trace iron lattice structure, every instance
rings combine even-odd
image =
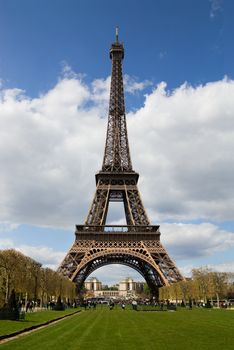
[[[84,225],[76,225],[75,241],[58,270],[77,284],[79,290],[81,288],[86,278],[96,269],[107,264],[118,263],[132,267],[144,277],[153,295],[157,295],[158,287],[184,279],[160,241],[159,225],[151,225],[142,201],[137,185],[139,174],[133,170],[130,154],[127,131],[125,111],[122,66],[122,61],[124,57],[124,46],[118,42],[118,33],[116,33],[116,42],[112,44],[110,51],[110,57],[112,61],[112,70],[108,122],[105,149],[102,168],[96,175],[96,190],[93,201]],[[106,220],[110,201],[123,201],[127,225],[121,226],[114,225],[106,226]]]

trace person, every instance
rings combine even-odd
[[[88,301],[84,300],[83,304],[85,311],[87,308],[87,302]]]
[[[31,301],[29,305],[29,311],[32,312],[33,312],[34,302],[35,301]]]
[[[26,306],[26,311],[27,313],[30,308],[30,301],[27,301]]]
[[[111,311],[114,307],[114,302],[112,301],[111,300],[109,304],[109,308]]]
[[[137,311],[137,301],[135,300],[132,301],[132,306],[133,310]]]
[[[20,311],[21,313],[22,305],[23,307],[23,302],[21,299],[18,304],[19,313]]]

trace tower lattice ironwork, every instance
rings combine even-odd
[[[160,241],[160,231],[158,225],[151,225],[142,201],[137,185],[139,174],[133,170],[130,154],[127,131],[125,111],[123,79],[122,70],[122,61],[124,57],[124,47],[118,40],[118,32],[116,32],[116,41],[112,45],[110,51],[110,57],[112,61],[112,70],[107,134],[102,168],[96,175],[96,192],[84,225],[76,225],[75,241],[60,266],[59,271],[77,283],[78,289],[82,286],[86,278],[96,269],[107,264],[118,263],[132,267],[144,277],[153,295],[157,295],[158,287],[184,279]],[[127,225],[105,225],[110,201],[123,201]]]

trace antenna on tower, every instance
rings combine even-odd
[[[116,30],[116,43],[118,43],[119,27],[117,25]]]

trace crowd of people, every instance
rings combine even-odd
[[[128,305],[133,311],[148,309],[156,309],[161,311],[170,310],[176,310],[177,306],[181,307],[185,307],[191,309],[194,307],[211,307],[230,308],[234,306],[234,301],[220,301],[217,305],[217,302],[203,302],[197,303],[191,300],[186,303],[184,301],[176,303],[174,302],[170,302],[169,300],[159,301],[144,299],[120,300],[116,300],[112,299],[108,300],[98,300],[94,299],[85,299],[81,301],[66,302],[62,302],[65,308],[75,308],[78,306],[84,307],[84,310],[96,309],[99,304],[108,306],[110,310],[112,310],[117,307],[121,307],[124,311]],[[35,311],[39,308],[54,310],[56,305],[56,301],[49,301],[45,304],[41,305],[40,301],[29,300],[27,301],[23,300],[23,301],[18,302],[19,311],[31,312]]]

